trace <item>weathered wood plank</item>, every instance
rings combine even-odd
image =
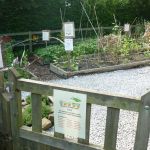
[[[64,134],[56,132],[54,132],[54,135],[55,137],[64,139]]]
[[[20,130],[20,137],[26,139],[40,143],[51,146],[56,148],[68,150],[79,150],[77,149],[82,150],[105,150],[99,146],[92,145],[88,145],[77,143],[63,139],[49,136],[49,135],[45,133],[41,134],[43,133],[32,132],[31,129],[31,128],[26,127],[22,127]]]
[[[11,127],[13,142],[13,149],[15,150],[19,150],[19,128],[22,124],[21,111],[21,106],[19,106],[21,102],[20,103],[21,99],[21,92],[18,90],[16,90],[16,81],[19,77],[18,73],[15,70],[11,69],[10,68],[8,75],[9,83],[11,88],[10,91],[10,106],[11,122]]]
[[[46,95],[52,95],[53,93],[53,92],[50,85],[47,83],[43,83],[45,82],[38,81],[27,79],[19,79],[17,82],[17,89],[20,89],[21,91],[25,91],[38,94],[43,95],[43,94]]]
[[[2,131],[3,126],[2,125],[3,121],[2,114],[2,95],[1,95],[3,91],[4,83],[3,76],[3,72],[0,72],[0,131]]]
[[[67,72],[60,68],[52,64],[50,64],[50,70],[55,73],[62,77],[67,78],[68,74]]]
[[[68,86],[63,86],[55,84],[49,83],[45,83],[43,82],[26,79],[19,79],[17,82],[17,87],[19,90],[26,91],[34,93],[47,95],[51,95],[53,94],[53,90],[55,89],[67,91],[79,93],[87,94],[88,98],[88,103],[93,104],[101,105],[111,107],[128,110],[135,111],[139,112],[140,98],[133,97],[129,97],[107,93],[102,93],[92,90],[84,89]]]
[[[25,139],[21,138],[20,143],[21,147],[20,145],[20,150],[54,150],[54,148],[47,145],[46,145],[32,141]],[[36,148],[34,147],[37,146]]]
[[[118,70],[122,70],[129,69],[135,67],[142,66],[140,65],[145,65],[150,63],[150,60],[145,60],[143,61],[139,61],[130,63],[117,65],[104,67],[92,69],[84,70],[73,72],[72,71],[72,75],[83,74],[91,73],[95,73],[100,72],[98,73],[107,72]]]
[[[67,72],[62,69],[61,68],[56,66],[52,64],[51,65],[50,70],[59,75],[66,78],[66,77],[70,77],[76,75],[82,74],[97,73],[108,72],[118,70],[123,70],[132,68],[137,67],[142,65],[146,65],[150,63],[150,60],[141,60],[143,61],[138,61],[130,63],[124,64],[122,64],[110,66],[95,68],[84,70],[77,71]]]
[[[78,142],[84,144],[89,144],[90,131],[90,127],[91,115],[91,104],[87,103],[86,117],[86,138],[84,139],[80,139],[79,137]]]
[[[55,132],[54,133],[54,137],[62,139],[66,138],[65,137],[65,135],[61,133]],[[54,148],[51,147],[52,150],[61,150],[57,148],[52,147]]]
[[[148,93],[142,97],[141,107],[139,113],[137,128],[135,141],[134,150],[147,150],[148,143],[149,139],[150,131],[150,92]]]
[[[9,95],[6,93],[2,93],[2,104],[3,108],[2,106],[3,122],[4,126],[3,127],[3,133],[7,134],[11,136],[11,123],[10,119],[11,121],[10,114],[10,106]]]
[[[10,116],[10,102],[8,96],[3,96],[6,95],[2,92],[4,92],[4,76],[3,72],[0,72],[0,132],[4,134],[9,136],[10,140],[11,139],[11,123],[10,119],[11,121]],[[3,144],[6,146],[8,150],[12,150],[12,142],[10,141],[10,142],[6,144],[7,143]]]
[[[105,136],[104,149],[107,150],[116,150],[116,148],[117,134],[118,128],[119,116],[120,110],[118,109],[108,107],[107,110],[106,126],[105,132]]]
[[[0,93],[0,133],[3,129],[3,119],[2,114],[3,116],[2,109],[2,95]]]
[[[32,93],[31,96],[32,101],[31,99],[32,103],[32,130],[35,132],[42,132],[42,104],[41,95],[36,94]]]

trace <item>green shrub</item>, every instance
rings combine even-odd
[[[63,59],[67,60],[67,53],[66,53],[63,45],[51,45],[53,46],[49,46],[46,48],[42,48],[37,50],[36,53],[37,55],[50,62],[58,62],[63,56]],[[71,52],[71,57],[74,58],[81,56],[82,55],[95,53],[93,52],[97,50],[97,40],[95,39],[86,39],[88,40],[78,42],[74,44],[74,50],[75,51]]]
[[[32,114],[31,116],[32,112],[31,101],[31,96],[27,96],[26,100],[29,105],[28,106],[23,113],[23,124],[29,126],[33,125],[32,124]],[[42,96],[42,118],[45,117],[47,118],[50,113],[52,113],[52,106],[48,105],[49,103],[48,102],[48,98],[46,96]]]
[[[47,118],[48,116],[52,111],[52,110],[51,106],[47,105],[43,102],[42,103],[42,118],[45,117]]]
[[[49,46],[46,48],[41,48],[36,51],[36,54],[44,59],[44,61],[49,62],[53,62],[58,60],[61,56],[65,54],[65,53],[64,49],[62,45],[52,45],[54,46]]]
[[[4,57],[4,62],[6,66],[10,67],[15,57],[14,56],[13,49],[12,51],[11,43],[7,43],[5,46]]]
[[[29,105],[28,106],[23,113],[23,124],[29,126],[33,125],[32,124],[32,119],[31,112],[32,114],[31,104]]]
[[[122,56],[127,56],[131,53],[136,52],[141,48],[142,48],[140,44],[134,39],[129,37],[123,37],[121,41],[121,44],[119,48],[118,46],[118,49],[120,52]]]
[[[76,43],[74,47],[74,51],[72,53],[72,57],[75,56],[73,57],[78,57],[82,55],[89,54],[90,54],[94,53],[97,49],[97,39],[86,39],[88,40],[81,41]]]
[[[29,94],[26,98],[26,100],[27,104],[31,104],[31,96]]]

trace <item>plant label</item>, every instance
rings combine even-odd
[[[50,37],[50,31],[48,30],[43,30],[42,33],[42,40],[45,41],[49,41]]]
[[[73,51],[73,39],[65,39],[64,41],[65,51]]]
[[[3,65],[2,52],[2,47],[0,43],[0,68],[1,68],[5,67]]]
[[[63,23],[63,29],[65,38],[74,38],[75,36],[75,31],[74,22],[67,22]]]
[[[124,32],[129,32],[130,30],[130,24],[125,24],[124,27]]]
[[[59,90],[54,89],[54,116],[55,128],[55,132],[61,133],[72,137],[85,139],[86,125],[86,109],[87,95],[78,93],[65,91]]]

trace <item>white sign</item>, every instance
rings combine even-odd
[[[1,68],[5,67],[3,65],[2,52],[1,43],[0,46],[0,68]]]
[[[42,40],[45,41],[49,41],[50,35],[50,31],[48,30],[43,30],[42,33]]]
[[[86,133],[85,131],[86,127],[86,105],[87,95],[78,93],[70,92],[59,90],[54,90],[54,116],[55,128],[55,132],[61,133],[68,136],[85,139]]]
[[[124,27],[124,32],[129,32],[130,30],[130,24],[125,24]]]
[[[72,38],[75,37],[75,31],[74,22],[66,22],[63,24],[64,36],[68,38]]]
[[[65,51],[73,51],[73,39],[65,39],[64,41]]]

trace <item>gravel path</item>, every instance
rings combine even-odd
[[[95,74],[84,76],[76,76],[69,79],[66,79],[52,80],[48,82],[55,83],[56,83],[64,85],[70,85],[76,87],[81,87],[89,89],[96,90],[102,92],[106,92],[113,93],[135,97],[139,97],[146,93],[146,92],[150,91],[150,68],[149,66],[147,67],[139,68],[135,69],[125,70],[116,71],[107,73]],[[121,110],[120,115],[118,134],[117,143],[117,150],[131,150],[133,149],[135,134],[137,122],[138,114],[134,112]],[[90,137],[90,141],[91,143],[103,145],[104,141],[104,135],[106,119],[106,107],[99,106],[95,105],[92,106],[91,124]],[[150,150],[150,141],[149,143],[148,150]]]

